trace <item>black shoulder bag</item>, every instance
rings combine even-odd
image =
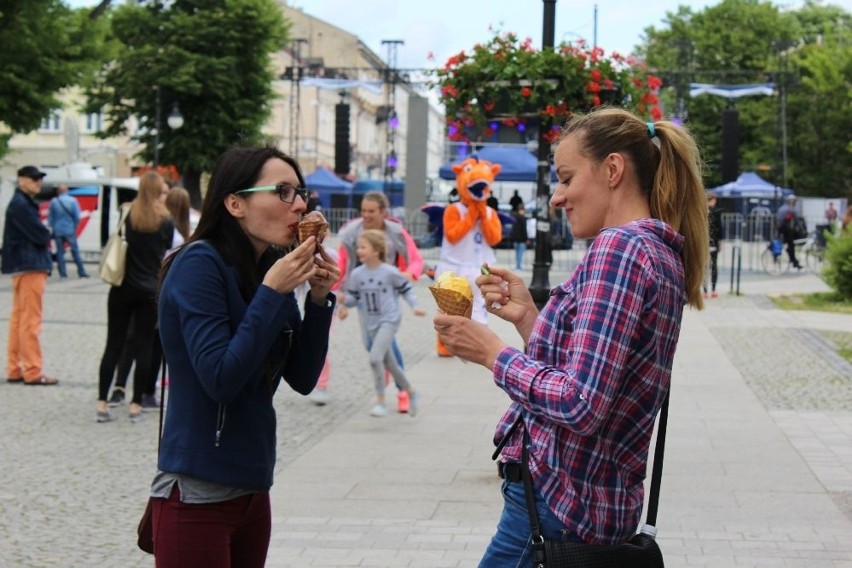
[[[519,423],[524,428],[522,454],[521,475],[524,486],[530,522],[534,557],[533,564],[534,568],[664,568],[664,563],[661,551],[655,540],[656,530],[655,526],[660,492],[669,397],[667,392],[661,411],[655,450],[648,510],[645,523],[640,532],[624,543],[613,545],[603,545],[545,540],[541,534],[535,504],[532,479],[528,464],[529,456],[529,436],[521,415],[497,447],[493,457],[495,459]]]

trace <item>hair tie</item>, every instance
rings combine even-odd
[[[659,149],[661,145],[660,139],[657,137],[655,127],[651,121],[646,123],[649,136],[653,144]]]

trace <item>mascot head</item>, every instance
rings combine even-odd
[[[497,175],[501,170],[501,166],[475,157],[471,157],[458,164],[451,166],[456,175],[456,184],[461,203],[469,204],[478,201],[485,201],[490,194],[491,186]]]

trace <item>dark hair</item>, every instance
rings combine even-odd
[[[272,246],[259,261],[255,261],[255,253],[250,241],[237,221],[227,210],[224,204],[226,197],[235,192],[255,185],[265,164],[272,159],[280,159],[292,167],[297,175],[300,186],[305,186],[305,181],[297,161],[276,148],[266,147],[233,147],[221,154],[217,160],[210,178],[206,195],[202,204],[201,215],[197,227],[189,239],[164,263],[161,273],[161,283],[165,278],[174,259],[183,248],[198,240],[205,240],[218,251],[227,265],[234,266],[239,274],[241,294],[247,301],[253,296],[265,273],[274,261],[281,256],[282,250]]]
[[[577,133],[581,153],[600,164],[609,154],[621,153],[633,167],[639,188],[648,199],[652,217],[663,221],[685,237],[681,254],[684,264],[687,303],[697,308],[703,308],[701,289],[708,258],[708,212],[706,195],[701,176],[701,161],[697,145],[687,129],[669,121],[645,122],[634,115],[622,109],[603,107],[585,115],[576,115],[568,121],[557,139],[557,143]]]

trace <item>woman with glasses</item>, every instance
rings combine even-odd
[[[157,567],[263,567],[271,533],[270,490],[276,458],[276,419],[272,400],[282,379],[295,391],[306,396],[314,388],[327,351],[329,327],[336,298],[329,291],[340,275],[337,267],[323,252],[315,257],[316,244],[314,236],[295,246],[298,223],[307,206],[304,179],[296,161],[274,148],[231,148],[219,158],[213,170],[198,226],[186,242],[165,261],[162,271],[159,304],[160,333],[169,371],[169,396],[158,461],[158,471],[152,484],[154,545]],[[301,316],[293,290],[306,281],[310,287]]]

